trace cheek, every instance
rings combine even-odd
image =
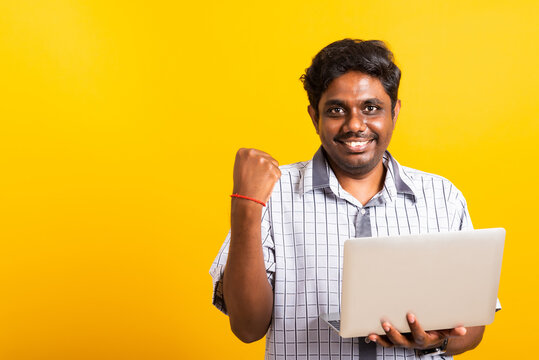
[[[390,119],[375,119],[367,122],[367,126],[374,132],[381,136],[390,136],[393,130],[393,121]]]
[[[339,126],[334,123],[323,123],[325,124],[320,124],[319,131],[319,135],[324,138],[327,139],[333,139],[335,135],[337,135],[339,131]]]

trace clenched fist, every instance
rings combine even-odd
[[[234,184],[233,193],[253,198],[265,202],[267,202],[270,197],[275,184],[281,176],[281,172],[278,166],[278,162],[268,154],[262,151],[254,149],[248,149],[242,148],[237,151],[234,167],[233,179]]]

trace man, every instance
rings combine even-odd
[[[322,145],[311,161],[279,167],[278,162],[268,154],[254,149],[239,149],[234,167],[234,185],[231,209],[231,230],[210,271],[214,279],[214,304],[229,316],[232,332],[245,343],[255,341],[267,334],[266,359],[398,359],[412,359],[427,354],[440,359],[472,349],[481,341],[484,327],[459,328],[424,332],[414,314],[406,314],[412,334],[401,334],[388,322],[381,323],[387,335],[347,339],[341,338],[319,319],[320,314],[339,311],[343,243],[347,238],[461,230],[472,228],[465,200],[461,193],[447,179],[402,166],[386,151],[392,135],[401,105],[397,95],[401,72],[393,61],[393,55],[381,41],[365,41],[346,39],[332,43],[318,53],[302,78],[310,103],[308,111]]]

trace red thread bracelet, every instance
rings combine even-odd
[[[266,205],[267,204],[259,200],[249,197],[237,194],[232,194],[231,197],[239,198],[249,200],[257,203],[260,204],[265,207]]]

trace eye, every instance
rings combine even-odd
[[[379,109],[377,106],[373,105],[368,105],[365,107],[365,111],[368,112],[373,112]]]
[[[328,109],[327,112],[329,116],[339,116],[344,114],[345,112],[345,110],[341,107],[336,106]]]

